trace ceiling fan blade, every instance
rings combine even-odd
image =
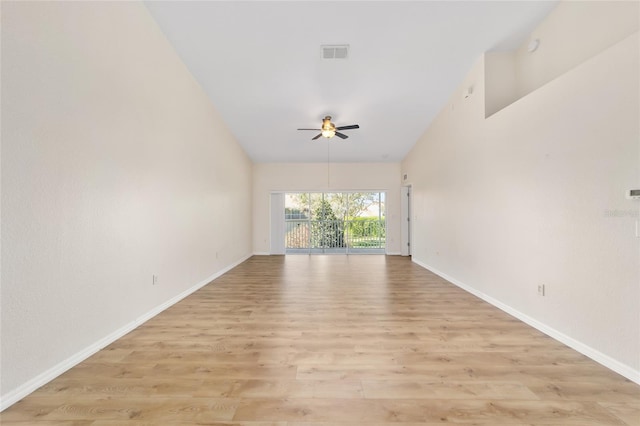
[[[321,137],[322,135],[322,133],[319,134],[310,140],[315,140]]]
[[[348,137],[348,136],[344,134],[339,132],[335,132],[335,135],[341,138],[342,139],[347,139]]]
[[[299,128],[296,130],[310,130],[319,131],[322,129],[317,129],[303,128]]]
[[[359,125],[355,124],[356,125],[351,125],[336,127],[336,130],[341,130],[354,129],[358,129],[359,127]]]

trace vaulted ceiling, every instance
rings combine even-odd
[[[204,89],[238,141],[255,162],[304,162],[327,161],[328,148],[333,162],[381,162],[400,161],[423,133],[475,61],[486,51],[514,49],[558,2],[540,1],[340,1],[336,2],[314,1],[212,1],[152,1],[145,4],[188,68]],[[344,140],[338,138],[311,140],[318,132],[295,130],[299,128],[319,128],[325,115],[331,115],[336,125],[360,124],[360,129],[343,131],[350,137]],[[322,59],[321,45],[349,45],[348,59]]]

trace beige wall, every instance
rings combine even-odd
[[[449,102],[402,163],[402,173],[409,173],[413,194],[413,259],[636,381],[640,383],[640,241],[634,233],[640,214],[638,202],[625,199],[625,190],[640,187],[639,41],[637,32],[595,55],[485,120],[484,115],[484,60],[478,61]],[[475,87],[473,96],[465,101],[460,94],[469,84]],[[546,284],[546,297],[537,295],[537,286]],[[555,41],[544,39],[545,46]]]
[[[640,29],[640,2],[634,1],[562,1],[529,36],[519,48],[511,52],[490,52],[485,57],[485,87],[486,117],[490,115],[565,73]],[[538,39],[538,48],[532,52],[527,51],[530,41]]]
[[[520,97],[518,93],[516,69],[516,57],[515,52],[489,52],[484,55],[484,81],[485,117],[489,117],[496,112],[515,101]]]
[[[559,76],[639,30],[640,10],[640,3],[636,1],[562,1],[531,34],[527,41],[516,52],[516,66],[518,97],[523,96]],[[539,38],[540,43],[538,49],[532,53],[527,52],[528,41]]]
[[[1,391],[4,404],[80,360],[122,330],[251,253],[251,163],[239,147],[206,96],[179,59],[141,3],[119,2],[2,2],[2,148]],[[152,274],[160,276],[157,284],[152,286]]]
[[[253,247],[255,253],[266,254],[270,253],[270,192],[323,191],[379,190],[387,192],[387,254],[400,254],[400,163],[394,163],[305,163],[291,163],[287,164],[269,163],[255,163],[253,171]]]

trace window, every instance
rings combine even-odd
[[[318,193],[307,192],[303,193],[285,193],[285,245],[287,254],[302,253],[384,253],[386,241],[385,200],[385,192],[360,192]]]

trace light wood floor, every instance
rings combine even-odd
[[[236,425],[269,426],[390,425],[405,426],[455,424],[501,426],[532,425],[577,426],[600,425],[640,425],[640,387],[430,273],[405,258],[378,256],[290,256],[286,257],[254,257],[103,350],[2,413],[1,425]]]

